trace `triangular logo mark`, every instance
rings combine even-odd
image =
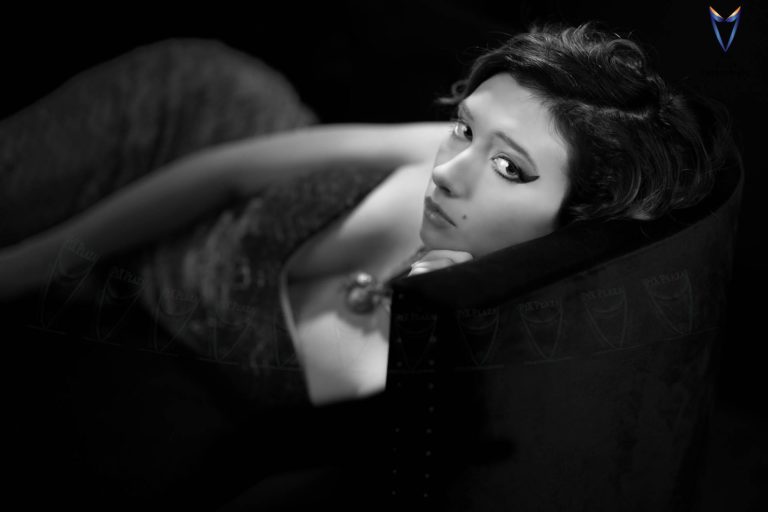
[[[741,13],[741,5],[729,15],[726,19],[718,13],[714,8],[710,6],[709,11],[711,22],[718,42],[724,52],[727,52],[733,41],[739,24]],[[726,24],[732,25],[727,43],[724,44],[720,30],[720,26],[722,26],[724,31],[727,26]]]

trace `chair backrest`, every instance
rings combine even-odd
[[[575,225],[531,242],[497,252],[462,265],[394,281],[389,368],[386,393],[387,411],[384,492],[396,500],[417,500],[443,510],[494,510],[512,507],[524,510],[663,510],[695,502],[706,427],[712,400],[713,371],[712,354],[723,331],[743,177],[741,158],[734,152],[710,196],[698,205],[654,221],[627,220]]]

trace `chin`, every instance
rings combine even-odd
[[[419,234],[419,236],[424,246],[431,250],[433,249],[440,248],[445,244],[446,240],[437,233],[425,220],[422,224]]]
[[[459,242],[451,237],[447,237],[440,231],[430,226],[427,222],[423,222],[419,235],[422,242],[425,247],[430,250],[445,250],[464,251],[472,253]]]

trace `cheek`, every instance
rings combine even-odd
[[[551,199],[534,194],[521,194],[516,197],[510,197],[511,193],[482,203],[482,207],[473,212],[467,212],[467,221],[471,228],[473,245],[483,252],[488,252],[530,240],[548,234],[554,230],[556,216],[559,205]]]

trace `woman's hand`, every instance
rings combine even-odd
[[[470,253],[462,251],[444,250],[431,250],[424,255],[421,259],[411,265],[411,270],[408,275],[409,276],[428,272],[471,260],[473,257]]]

